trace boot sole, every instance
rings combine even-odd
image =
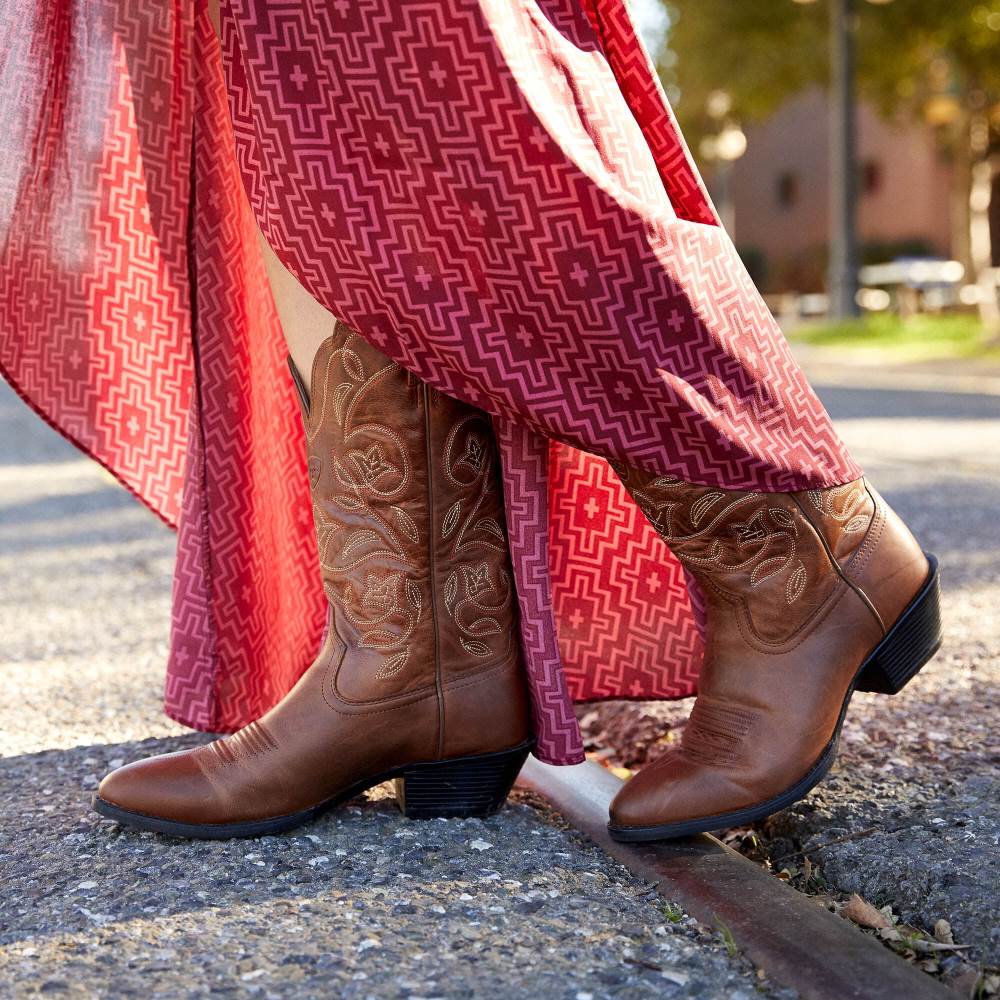
[[[490,815],[502,807],[534,742],[529,741],[509,750],[445,760],[403,765],[356,783],[328,800],[298,812],[270,818],[225,824],[203,824],[182,822],[124,809],[93,794],[92,806],[98,813],[127,827],[188,839],[223,839],[253,837],[283,833],[314,820],[327,811],[388,780],[394,780],[397,800],[405,816],[412,819],[480,817]]]
[[[840,733],[854,690],[896,694],[937,653],[941,643],[939,564],[934,556],[927,553],[930,570],[923,586],[886,635],[860,665],[847,691],[832,738],[818,759],[805,776],[783,792],[764,802],[738,810],[672,823],[641,827],[607,827],[611,838],[621,842],[640,842],[674,839],[705,832],[747,825],[786,808],[804,797],[824,778],[836,758]]]

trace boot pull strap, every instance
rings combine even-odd
[[[287,355],[287,361],[295,387],[299,396],[302,406],[307,417],[310,415],[311,404],[308,390],[290,355]]]

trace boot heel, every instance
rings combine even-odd
[[[395,779],[396,798],[403,812],[408,818],[421,819],[440,817],[465,817],[489,815],[502,807],[532,745],[524,744],[511,750],[441,761],[416,764],[404,768],[403,774]]]
[[[927,554],[931,569],[927,581],[917,596],[870,656],[861,670],[855,685],[856,690],[890,694],[898,693],[906,684],[937,651],[941,643],[940,594],[939,576],[936,558]]]

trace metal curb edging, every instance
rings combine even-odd
[[[738,949],[775,981],[796,990],[807,1000],[880,1000],[904,997],[908,1000],[954,1000],[955,994],[888,950],[885,946],[766,872],[708,834],[665,843],[629,844],[614,841],[607,832],[608,805],[623,782],[594,762],[562,767],[549,766],[530,757],[522,770],[517,783],[545,797],[567,821],[639,877],[654,883],[665,897],[678,903],[696,919],[711,926],[726,925]]]

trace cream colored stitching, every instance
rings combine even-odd
[[[506,541],[502,528],[493,516],[479,517],[481,509],[494,490],[495,462],[492,448],[469,428],[470,423],[484,419],[478,415],[468,415],[458,419],[446,437],[441,462],[446,480],[464,494],[450,506],[442,522],[442,538],[451,539],[451,564],[461,567],[461,573],[453,571],[445,581],[444,600],[446,610],[458,630],[458,641],[466,653],[481,659],[494,656],[499,652],[488,638],[503,634],[501,618],[512,603],[513,585],[504,569],[498,569],[494,580],[488,560],[472,564],[461,561],[475,550],[506,554]],[[456,455],[456,441],[464,428],[466,433],[463,453]],[[471,470],[472,478],[457,476],[459,468]],[[496,592],[500,601],[491,604],[486,597]],[[470,500],[468,512],[463,515],[463,507]]]
[[[323,585],[336,610],[359,632],[358,646],[385,654],[375,678],[386,679],[398,674],[409,660],[411,640],[421,617],[423,602],[418,586],[410,580],[404,570],[380,571],[377,565],[366,577],[360,597],[346,575],[366,564],[388,560],[410,570],[415,569],[400,536],[413,543],[419,542],[419,530],[413,519],[395,502],[406,496],[412,484],[413,472],[407,447],[400,435],[387,425],[370,420],[354,425],[359,405],[372,388],[390,374],[400,370],[395,364],[384,365],[367,377],[362,359],[351,347],[353,335],[330,355],[325,368],[323,400],[316,433],[326,415],[327,400],[332,398],[336,423],[342,432],[343,459],[333,456],[334,477],[345,492],[314,501],[313,507],[321,566],[328,578]],[[352,529],[330,516],[330,508],[344,510],[362,523]],[[392,523],[371,503],[390,504]],[[348,381],[342,381],[334,366],[337,361]],[[328,390],[337,381],[333,394]]]
[[[625,484],[643,512],[666,541],[678,559],[692,567],[729,573],[748,572],[750,587],[755,588],[790,571],[783,588],[785,601],[790,607],[799,601],[806,589],[807,575],[803,561],[798,557],[799,527],[797,518],[786,509],[771,505],[768,494],[748,493],[736,497],[714,512],[707,524],[701,525],[704,518],[726,498],[727,494],[717,490],[707,490],[689,501],[671,498],[670,491],[678,486],[690,492],[690,484],[666,478],[656,479],[643,489],[632,489],[626,477]],[[727,561],[727,553],[735,543],[736,552],[750,551],[745,558]],[[695,531],[685,532],[679,528],[685,517]],[[812,502],[821,507],[826,502],[818,490]],[[743,520],[736,520],[733,516],[744,511]],[[850,509],[856,511],[857,504],[852,502]],[[720,536],[723,528],[727,529],[725,536]]]

